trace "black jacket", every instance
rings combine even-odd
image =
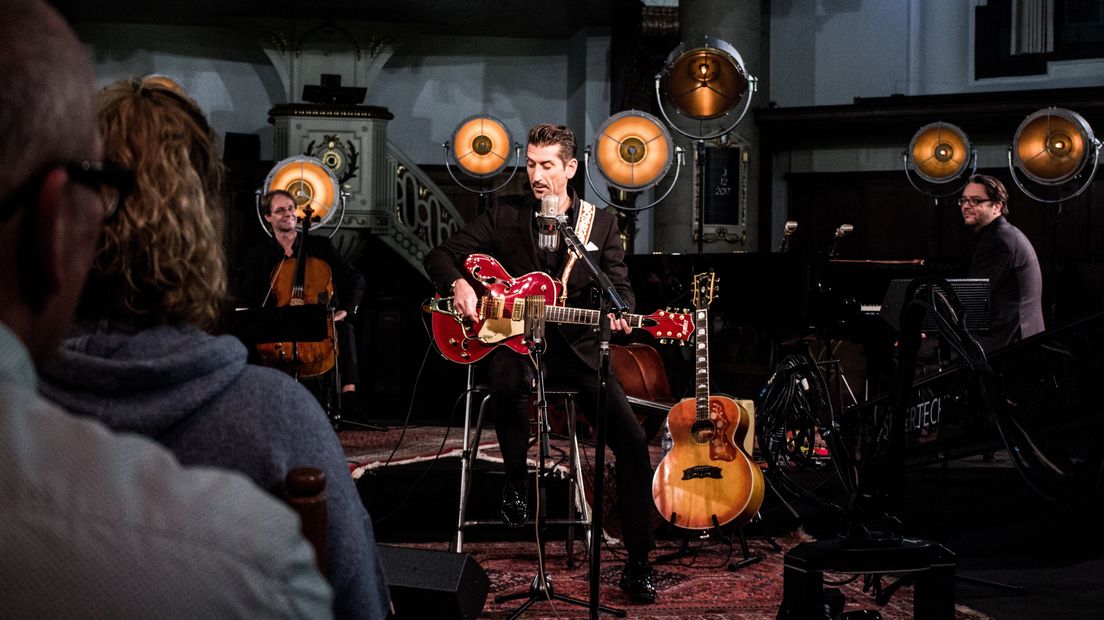
[[[971,277],[988,278],[991,292],[990,309],[991,323],[989,332],[977,334],[978,341],[987,352],[997,349],[1045,330],[1042,306],[1042,278],[1037,257],[1032,245],[1023,233],[1001,215],[978,232],[970,272]]]

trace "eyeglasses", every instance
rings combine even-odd
[[[278,208],[272,209],[271,213],[277,216],[283,216],[290,213],[296,212],[297,208],[295,207],[280,207]]]
[[[133,189],[135,180],[133,172],[128,169],[109,161],[101,162],[82,161],[78,163],[73,162],[64,164],[64,166],[72,181],[99,192],[102,201],[104,212],[103,219],[105,223],[113,220],[118,211],[118,207],[122,204]]]
[[[22,207],[33,203],[39,192],[43,179],[49,171],[57,167],[65,168],[71,182],[79,184],[99,193],[103,210],[103,223],[109,223],[117,213],[120,206],[133,189],[135,181],[133,172],[124,167],[109,161],[99,162],[81,161],[79,162],[64,162],[47,166],[38,174],[30,178],[14,191],[0,206],[0,221],[4,221],[16,213]]]
[[[962,206],[969,203],[971,207],[976,207],[981,204],[989,202],[992,202],[992,200],[987,198],[971,197],[961,197],[958,201],[958,205]]]

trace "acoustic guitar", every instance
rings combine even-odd
[[[740,524],[748,522],[759,511],[765,490],[762,472],[742,448],[753,424],[750,413],[733,398],[709,394],[709,328],[708,307],[713,299],[717,283],[715,274],[697,274],[694,279],[695,333],[695,398],[681,400],[668,413],[668,423],[674,446],[660,463],[653,477],[652,491],[655,504],[662,516],[677,527],[688,529],[707,529],[733,522]]]
[[[466,259],[465,266],[480,295],[478,320],[472,321],[464,318],[453,308],[453,298],[437,296],[424,304],[422,309],[432,314],[432,331],[437,348],[443,357],[456,363],[469,364],[481,359],[497,347],[504,345],[521,354],[529,353],[524,341],[526,308],[535,304],[543,305],[543,317],[546,322],[585,325],[598,325],[600,310],[555,305],[563,286],[558,280],[542,272],[533,272],[514,279],[497,260],[486,254],[473,254]],[[659,311],[646,316],[627,313],[623,315],[631,327],[642,329],[663,340],[687,341],[692,335],[690,314]]]

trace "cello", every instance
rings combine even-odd
[[[314,213],[309,203],[304,207],[302,235],[296,257],[286,257],[274,267],[271,277],[270,294],[278,307],[318,304],[329,306],[334,296],[331,267],[324,261],[306,254],[307,238]],[[326,337],[319,341],[274,342],[257,344],[257,349],[263,364],[289,372],[298,377],[314,377],[333,369],[337,352],[332,308],[328,310]]]

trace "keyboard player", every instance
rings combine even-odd
[[[987,353],[1045,330],[1042,308],[1042,276],[1034,248],[1025,235],[1007,220],[1007,190],[1001,181],[988,175],[972,175],[958,202],[965,224],[975,231],[975,247],[970,269],[970,277],[990,279],[990,330],[975,336]]]

